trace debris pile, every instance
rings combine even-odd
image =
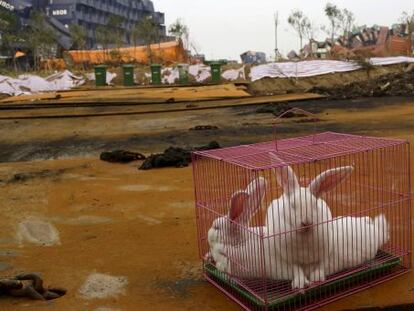
[[[82,77],[74,75],[71,71],[65,70],[65,71],[51,75],[45,78],[33,75],[21,75],[17,78],[13,78],[6,76],[0,76],[0,93],[4,94],[13,95],[33,94],[34,93],[68,90],[83,85],[86,80]]]
[[[14,78],[0,75],[0,93],[16,96],[17,95],[29,94],[52,91],[68,90],[83,85],[86,80],[82,77],[74,75],[71,71],[65,70],[65,71],[51,75],[45,78],[34,75],[20,75],[18,78]]]
[[[392,28],[375,26],[373,27],[363,27],[347,34],[341,36],[333,41],[330,38],[320,42],[313,40],[302,49],[302,53],[305,58],[326,58],[331,55],[339,57],[350,58],[354,58],[357,56],[377,56],[381,57],[391,55],[407,55],[407,52],[411,50],[411,43],[408,29],[406,24],[395,24]]]
[[[100,156],[100,160],[112,163],[128,163],[139,160],[145,160],[146,158],[145,156],[140,153],[137,153],[124,150],[114,150],[116,151],[108,152],[102,152]]]
[[[361,97],[397,96],[414,96],[414,70],[403,73],[393,73],[382,76],[378,78],[360,82],[354,82],[346,85],[336,86],[331,88],[317,87],[311,89],[311,92],[327,95],[331,99],[349,99]]]
[[[66,289],[60,288],[45,288],[43,285],[43,281],[41,277],[37,274],[33,273],[27,274],[20,274],[14,278],[8,279],[0,279],[0,295],[4,296],[21,297],[26,297],[35,300],[53,300],[62,297],[67,293]]]
[[[272,63],[256,66],[251,68],[250,78],[252,82],[265,78],[302,78],[337,73],[349,72],[363,69],[359,61],[319,60],[305,60],[307,61],[294,62]],[[395,64],[414,63],[414,57],[407,57],[402,56],[398,57],[380,57],[367,59],[366,61],[374,66],[382,66]]]
[[[287,103],[276,103],[278,104],[271,103],[273,104],[268,104],[257,109],[256,112],[259,113],[270,113],[274,115],[274,116],[278,116],[292,109],[292,107]],[[295,112],[290,112],[292,113],[288,113],[283,116],[284,118],[288,118],[295,117]]]
[[[185,149],[177,147],[170,147],[161,154],[154,154],[148,157],[139,168],[141,170],[147,170],[155,168],[174,167],[180,168],[188,166],[191,161],[191,151],[198,151],[215,149],[219,149],[220,147],[219,143],[215,141],[211,141],[208,145],[194,148],[190,149]]]

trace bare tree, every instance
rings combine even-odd
[[[309,38],[312,34],[312,28],[310,20],[306,17],[302,11],[298,10],[294,10],[288,18],[288,22],[297,33],[299,37],[300,41],[300,49],[302,49],[303,45],[303,40],[304,36]]]
[[[337,6],[333,4],[328,2],[326,5],[325,9],[325,13],[329,20],[330,20],[331,26],[330,33],[332,42],[334,42],[335,38],[335,36],[340,28],[344,18],[342,12]]]
[[[342,10],[342,22],[341,29],[343,33],[344,36],[349,36],[349,35],[352,31],[355,25],[355,17],[353,13],[347,9],[346,8]]]
[[[404,12],[402,13],[401,22],[405,24],[406,24],[410,42],[410,48],[414,47],[413,46],[414,28],[414,10],[410,15],[408,12]],[[414,51],[410,51],[413,53]]]

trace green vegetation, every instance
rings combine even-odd
[[[69,27],[70,34],[73,42],[73,47],[80,50],[85,49],[87,41],[87,32],[86,28],[78,24],[71,24]]]
[[[152,64],[153,61],[153,56],[150,45],[153,43],[156,43],[160,41],[160,32],[157,25],[153,20],[151,16],[148,17],[143,19],[136,24],[134,28],[134,32],[137,38],[143,42],[147,47],[148,55]]]
[[[189,42],[189,30],[188,26],[183,23],[180,19],[178,19],[172,24],[171,24],[168,30],[169,34],[173,36],[178,40],[182,41],[186,49],[188,50]]]

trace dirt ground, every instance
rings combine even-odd
[[[290,79],[286,78],[280,79],[265,78],[254,82],[249,85],[249,91],[251,94],[264,95],[283,94],[287,92],[301,92],[308,91],[314,88],[326,88],[328,89],[353,83],[364,82],[392,73],[404,73],[410,65],[407,64],[397,64],[399,65],[377,66],[368,71],[363,69],[349,72],[327,74],[318,76],[295,79]]]
[[[253,106],[182,112],[140,115],[63,119],[13,120],[0,120],[0,162],[52,159],[70,157],[98,157],[100,152],[115,149],[125,149],[146,154],[162,151],[172,145],[186,147],[206,144],[212,140],[217,140],[223,147],[272,139],[275,116],[269,113],[256,113],[260,106]],[[321,130],[338,131],[354,133],[371,133],[378,136],[383,135],[384,131],[397,131],[401,129],[414,132],[414,122],[403,114],[412,107],[412,98],[392,98],[357,99],[338,101],[317,100],[291,103],[290,105],[321,114],[322,122],[317,123]],[[362,114],[368,121],[360,119],[357,125],[349,122],[338,122],[335,108],[343,107],[342,116],[346,118],[361,118],[355,111],[371,112],[388,111],[382,115],[391,119],[386,122],[380,119],[371,119],[370,115]],[[285,126],[279,127],[277,132],[283,135],[297,135],[309,131],[309,124],[300,124],[291,122]],[[219,130],[207,131],[189,131],[189,129],[199,125],[210,125],[217,126]],[[407,121],[402,125],[400,117]]]
[[[198,112],[120,117],[60,119],[42,120],[0,121],[1,144],[0,153],[0,214],[0,275],[7,276],[23,271],[41,272],[47,284],[66,287],[69,293],[62,298],[51,302],[39,302],[6,298],[0,298],[0,310],[91,310],[95,311],[160,310],[240,310],[237,306],[201,278],[200,262],[197,252],[191,167],[180,169],[165,169],[153,171],[137,171],[137,163],[123,165],[100,162],[97,157],[101,150],[119,148],[148,153],[160,151],[169,145],[200,145],[214,139],[226,146],[272,139],[273,114],[256,114],[257,107],[241,107]],[[414,98],[380,98],[343,101],[313,101],[294,104],[315,113],[321,122],[317,123],[318,131],[330,130],[409,139],[414,147]],[[400,278],[347,298],[321,309],[328,311],[414,303],[414,274],[410,273]],[[121,278],[123,287],[111,296],[89,299],[83,290],[88,277],[95,273],[100,273]],[[22,223],[47,223],[56,228],[58,234],[49,237],[50,246],[33,244],[21,233]],[[294,136],[310,132],[310,123],[296,123],[294,119],[289,119],[278,129],[278,137]],[[220,127],[215,131],[187,131],[191,126],[209,124]],[[44,231],[38,238],[45,240],[50,236]],[[96,291],[106,291],[98,285]]]

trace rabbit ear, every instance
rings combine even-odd
[[[231,206],[229,214],[229,218],[232,220],[239,220],[242,222],[248,222],[255,212],[260,208],[265,192],[266,185],[266,181],[262,176],[252,181],[247,187],[244,191],[239,191],[233,194],[231,201]]]
[[[318,197],[323,194],[333,189],[343,181],[350,176],[354,169],[354,166],[344,166],[346,167],[341,167],[328,170],[324,172],[319,175],[310,183],[309,188],[312,194]]]
[[[235,220],[240,217],[243,213],[249,200],[249,195],[243,191],[239,191],[239,192],[234,193],[231,199],[231,207],[229,213],[229,217],[231,220]]]
[[[269,153],[271,160],[272,164],[279,166],[275,167],[274,170],[276,177],[277,182],[282,189],[283,189],[284,193],[288,195],[292,193],[296,190],[300,188],[300,186],[295,173],[291,167],[287,165],[280,167],[280,163],[285,164],[283,160],[280,159],[277,155],[273,153]]]

